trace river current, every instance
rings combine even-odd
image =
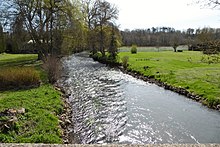
[[[68,99],[71,104],[73,113],[73,131],[78,140],[83,144],[98,143],[140,144],[178,143],[220,143],[220,112],[213,110],[207,108],[198,103],[178,94],[149,83],[143,81],[121,72],[120,70],[108,67],[103,64],[94,61],[90,58],[88,58],[86,53],[81,53],[64,58],[63,63],[65,71],[63,77],[60,81],[65,90],[69,95]]]

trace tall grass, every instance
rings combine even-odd
[[[48,75],[49,83],[50,83],[54,84],[58,79],[60,75],[60,71],[61,65],[60,61],[57,57],[53,56],[49,56],[44,60],[43,69],[46,71]]]
[[[18,89],[29,88],[36,87],[40,85],[40,78],[39,74],[34,68],[30,67],[9,67],[11,68],[6,68],[2,70],[0,70],[0,90],[5,90]]]

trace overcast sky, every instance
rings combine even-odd
[[[179,30],[185,30],[188,28],[200,28],[207,27],[220,28],[220,10],[203,9],[198,5],[192,4],[192,0],[106,0],[109,2],[114,4],[118,7],[119,11],[119,18],[116,24],[120,25],[120,29],[124,30],[125,29],[144,29],[154,27],[162,27],[160,26],[172,27]]]

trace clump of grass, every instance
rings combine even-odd
[[[3,69],[5,70],[0,70],[0,90],[4,90],[19,89],[29,88],[36,87],[40,85],[40,78],[39,74],[34,68],[28,67],[12,67],[8,68]]]
[[[122,64],[123,68],[127,69],[128,65],[129,57],[127,56],[123,56],[122,59]]]

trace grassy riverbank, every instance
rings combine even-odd
[[[30,89],[22,90],[18,90],[0,91],[0,129],[0,143],[11,143],[62,143],[61,133],[61,129],[59,127],[58,115],[62,113],[63,109],[63,103],[60,97],[61,94],[55,90],[54,90],[53,86],[48,83],[47,74],[42,70],[40,61],[36,61],[37,55],[32,54],[26,55],[16,54],[18,55],[4,54],[0,54],[0,71],[5,69],[9,67],[13,67],[24,66],[32,67],[37,70],[40,75],[41,83],[42,83],[39,87]],[[16,114],[16,119],[13,118],[13,125],[3,126],[3,122],[10,120],[12,117],[3,114],[11,108],[11,111],[20,109],[25,108],[25,112],[21,114]]]
[[[136,54],[132,54],[129,52],[120,52],[119,55],[121,58],[125,56],[129,56],[129,65],[128,70],[137,71],[148,77],[153,77],[156,79],[176,87],[181,87],[186,89],[192,93],[199,95],[204,98],[202,102],[210,107],[217,106],[220,102],[220,56],[211,57],[206,55],[204,55],[200,52],[193,52],[188,51],[180,52],[165,51],[161,52],[139,52]]]

